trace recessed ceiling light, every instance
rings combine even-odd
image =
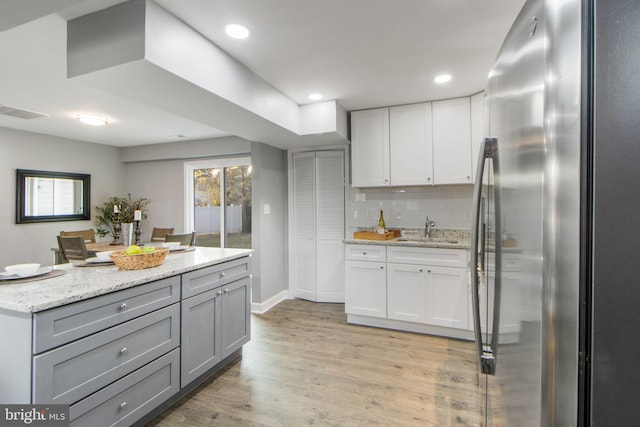
[[[88,125],[95,126],[103,126],[107,124],[108,124],[108,119],[104,117],[94,115],[82,114],[77,114],[77,119],[81,122]]]
[[[452,78],[452,76],[447,74],[441,74],[443,75],[439,75],[434,78],[434,82],[439,84],[449,82]]]
[[[245,27],[241,25],[237,24],[232,24],[225,27],[225,31],[227,35],[233,38],[240,39],[244,39],[248,37],[250,33],[248,29]]]
[[[318,93],[313,93],[308,96],[308,99],[314,101],[321,100],[323,97],[323,95]]]

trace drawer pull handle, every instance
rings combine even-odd
[[[363,251],[362,255],[363,253],[363,255],[367,255],[367,252]]]
[[[383,268],[384,270],[384,266],[380,266],[381,271]]]
[[[228,288],[227,287],[224,291],[225,295],[226,294],[230,292]]]
[[[127,309],[128,307],[127,303],[122,303],[120,306],[120,310],[123,311]]]
[[[220,277],[225,277],[226,275],[226,273],[225,272],[221,272],[220,275]]]
[[[419,272],[423,272],[425,270],[421,268],[420,270],[419,268]]]
[[[222,291],[220,290],[218,290],[217,295],[222,295]]]
[[[120,404],[120,409],[125,409],[127,407],[127,403],[128,402],[124,401]]]
[[[125,347],[124,347],[120,350],[120,354],[122,354],[122,355],[127,353],[128,351],[129,350]]]

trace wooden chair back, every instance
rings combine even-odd
[[[62,257],[65,262],[69,262],[69,260],[86,260],[89,256],[83,236],[75,236],[71,237],[65,236],[57,236],[58,243],[59,247]]]
[[[172,234],[174,230],[174,228],[173,227],[169,228],[161,228],[153,227],[153,228],[150,241],[165,241],[167,235]]]
[[[171,234],[167,235],[165,241],[168,242],[180,242],[181,245],[186,246],[194,246],[195,244],[196,235],[195,230],[194,232],[182,234]]]
[[[86,229],[88,230],[65,231],[60,231],[60,236],[70,237],[74,237],[81,236],[85,242],[89,242],[94,243],[96,242],[95,229]]]

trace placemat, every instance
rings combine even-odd
[[[43,280],[63,275],[67,272],[64,270],[53,270],[43,275],[20,279],[4,280],[0,281],[0,285],[24,283]]]

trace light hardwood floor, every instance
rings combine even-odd
[[[343,304],[321,304],[300,300],[286,300],[263,315],[254,315],[252,322],[252,339],[244,348],[243,356],[181,400],[148,425],[157,427],[228,426],[480,426],[480,412],[474,348],[472,342],[351,325],[347,325]]]

